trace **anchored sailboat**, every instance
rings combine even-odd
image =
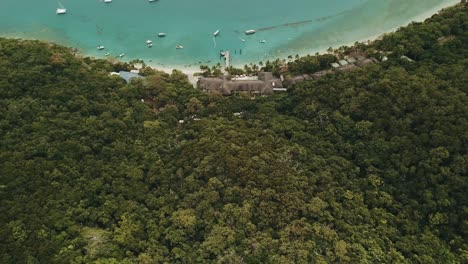
[[[57,7],[56,14],[65,14],[67,11],[65,7],[58,1],[56,2],[58,3],[60,7],[58,9]]]

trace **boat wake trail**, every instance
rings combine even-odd
[[[267,31],[277,29],[283,27],[287,27],[298,26],[314,22],[320,22],[328,20],[342,15],[350,11],[344,11],[333,15],[321,17],[316,19],[305,20],[301,21],[291,22],[278,25],[267,27],[256,29],[256,31]]]
[[[217,38],[213,37],[214,47],[216,47],[217,46],[216,39]]]

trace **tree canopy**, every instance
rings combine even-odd
[[[132,65],[76,56],[72,50],[58,45],[35,41],[0,39],[0,238],[0,263],[371,263],[468,263],[468,182],[467,178],[468,150],[468,4],[460,3],[421,23],[413,23],[371,44],[351,46],[343,52],[363,52],[371,56],[388,55],[388,61],[350,72],[342,72],[294,85],[285,93],[253,99],[242,94],[229,97],[203,93],[192,86],[181,72],[164,73],[146,67],[141,70],[146,79],[133,79],[129,84],[108,72],[128,68]],[[333,58],[328,55],[299,58],[289,65],[297,72],[307,72],[326,67]],[[400,59],[403,54],[414,61]]]

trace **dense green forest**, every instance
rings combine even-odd
[[[142,71],[146,78],[126,82],[108,72],[129,68],[127,64],[76,56],[71,49],[37,41],[0,39],[0,263],[399,263],[468,263],[468,154],[468,4],[461,3],[421,23],[413,23],[371,44],[342,48],[344,53],[358,50],[370,56],[388,56],[388,61],[353,71],[331,74],[290,87],[287,93],[253,99],[245,95],[226,97],[203,93],[193,87],[180,71],[169,74],[146,68]],[[295,72],[316,68],[317,59],[311,56],[289,63]],[[402,59],[402,54],[415,61]]]

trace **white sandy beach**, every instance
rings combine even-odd
[[[450,6],[454,5],[460,1],[458,0],[453,0],[453,1],[436,6],[424,13],[406,21],[399,26],[389,31],[374,35],[370,35],[367,37],[358,39],[352,42],[335,45],[331,48],[337,48],[343,46],[352,46],[356,41],[360,42],[364,42],[373,41],[380,38],[384,35],[395,31],[399,28],[407,25],[412,22],[422,22],[436,14],[441,10]],[[166,65],[162,66],[151,62],[147,63],[147,65],[155,69],[163,71],[169,73],[171,73],[173,69],[177,69],[183,72],[188,76],[191,83],[196,84],[198,77],[192,75],[197,72],[200,72],[199,65],[184,66],[178,65]],[[320,49],[312,49],[303,51],[299,53],[300,56],[304,56],[310,54],[321,53],[319,54],[327,53],[327,48],[322,48]],[[244,63],[238,64],[234,64],[231,66],[238,67],[243,67]],[[284,56],[277,56],[281,59],[286,59],[286,52],[283,52]],[[258,63],[257,61],[252,63]]]

